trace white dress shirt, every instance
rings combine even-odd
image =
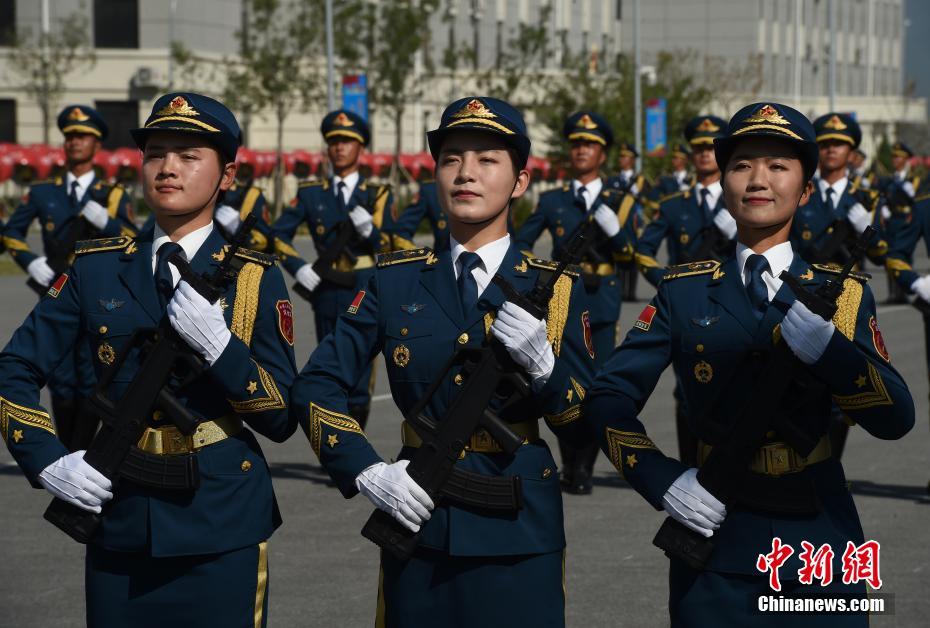
[[[827,189],[831,188],[834,190],[833,199],[834,206],[838,206],[839,200],[842,196],[848,184],[848,177],[843,177],[831,185],[822,179],[818,179],[818,186],[823,203],[828,203]]]
[[[722,194],[722,186],[720,181],[718,180],[705,187],[703,184],[699,183],[695,184],[695,195],[699,205],[700,205],[703,199],[702,190],[707,189],[708,193],[707,199],[708,207],[712,210],[717,207],[717,204]]]
[[[507,234],[501,238],[485,245],[474,251],[481,258],[481,262],[472,271],[472,275],[476,282],[479,296],[483,293],[500,267],[510,245],[511,240],[510,235]],[[450,236],[451,253],[454,273],[457,281],[461,271],[461,266],[459,262],[459,256],[466,251],[465,247]]]
[[[95,171],[92,169],[81,176],[77,177],[69,171],[66,175],[66,190],[69,195],[71,191],[73,182],[77,181],[76,195],[79,202],[82,199],[94,180],[95,176]]]
[[[767,288],[769,301],[771,301],[783,283],[778,277],[783,270],[789,269],[794,256],[793,250],[789,241],[767,249],[763,254],[769,263],[769,269],[762,272],[763,280]],[[749,257],[756,252],[738,241],[736,249],[736,257],[740,270],[740,276],[744,285],[747,286],[750,278],[746,264]]]
[[[572,190],[574,195],[577,195],[578,190],[583,186],[585,190],[583,193],[587,210],[590,210],[595,200],[601,192],[603,185],[601,178],[597,178],[584,185],[579,180],[573,180],[572,185]]]
[[[177,242],[182,248],[188,261],[191,261],[205,241],[213,231],[213,222],[211,221],[206,225],[184,236]],[[152,270],[154,275],[157,263],[157,253],[159,248],[172,240],[166,234],[156,222],[153,237],[154,237],[152,249]],[[168,265],[172,275],[173,283],[176,286],[180,279],[180,273],[173,263]]]
[[[344,178],[337,176],[333,176],[333,181],[334,195],[339,193],[339,184],[340,182],[344,183],[343,193],[343,197],[346,207],[359,181],[360,176],[358,171],[354,171]]]

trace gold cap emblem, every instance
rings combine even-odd
[[[333,120],[333,124],[337,126],[349,127],[353,126],[353,122],[344,112],[340,112]]]
[[[478,99],[472,99],[459,111],[451,116],[454,118],[474,117],[481,118],[493,118],[498,117],[493,113]]]
[[[780,115],[776,109],[770,105],[766,104],[759,109],[755,114],[745,119],[745,122],[752,123],[762,123],[784,125],[790,125],[790,122]]]
[[[838,115],[834,114],[824,125],[825,128],[836,130],[843,130],[847,129],[847,125],[843,123],[843,122]]]
[[[696,131],[703,132],[714,133],[719,131],[720,127],[712,122],[709,118],[705,118],[696,128]]]
[[[594,129],[598,128],[597,125],[588,114],[584,114],[576,123],[576,127],[588,129]]]
[[[163,108],[154,114],[157,116],[171,116],[175,115],[186,116],[196,116],[200,114],[191,107],[184,97],[178,96],[173,99]]]
[[[91,118],[86,114],[78,107],[72,108],[67,117],[70,121],[83,122],[88,120]]]

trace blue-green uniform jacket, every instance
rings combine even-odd
[[[460,342],[481,343],[504,297],[495,284],[489,285],[468,317],[462,314],[450,253],[419,249],[383,255],[371,280],[339,320],[334,332],[319,344],[292,389],[293,409],[320,460],[346,498],[356,494],[355,479],[360,472],[382,459],[347,413],[347,391],[378,352],[384,353],[393,399],[405,415],[423,395]],[[560,486],[554,460],[544,441],[538,440],[522,445],[515,454],[468,452],[456,465],[479,474],[522,477],[523,507],[515,515],[493,515],[441,501],[421,531],[421,545],[457,556],[523,555],[556,552],[565,547]],[[548,332],[557,356],[553,373],[540,391],[501,414],[509,422],[545,420],[556,433],[576,441],[588,437],[579,420],[580,401],[593,374],[593,355],[586,347],[578,282],[567,276],[560,280],[548,308]],[[520,292],[531,290],[540,272],[554,267],[550,262],[525,259],[512,243],[498,272]],[[431,419],[439,420],[457,393],[461,380],[455,368],[424,411]],[[412,450],[402,449],[399,458],[409,458]]]
[[[65,236],[71,224],[88,200],[93,199],[107,209],[109,220],[101,232],[100,237],[131,236],[136,234],[136,227],[133,221],[132,204],[129,194],[119,185],[112,186],[95,178],[76,207],[71,205],[64,176],[33,184],[21,203],[16,209],[3,230],[4,243],[15,261],[24,271],[39,255],[31,250],[26,241],[27,232],[34,221],[39,220],[44,250]]]
[[[855,183],[849,183],[832,211],[827,202],[823,200],[817,180],[813,180],[814,191],[807,204],[798,207],[791,227],[790,238],[793,247],[803,258],[825,263],[844,263],[845,259],[821,259],[820,250],[830,242],[834,232],[834,223],[839,220],[846,220],[850,209],[859,202],[873,216],[872,225],[877,231],[867,251],[868,256],[875,264],[883,264],[888,245],[882,234],[880,207],[882,199],[877,192],[869,190],[859,190]]]
[[[921,190],[915,197],[913,206],[901,220],[900,226],[896,231],[894,238],[889,242],[889,248],[886,260],[886,269],[905,291],[910,292],[911,286],[920,276],[912,267],[915,250],[921,237],[930,252],[930,190]]]
[[[616,212],[621,228],[616,235],[598,244],[597,251],[602,254],[603,262],[614,266],[614,273],[601,276],[596,288],[586,295],[590,306],[590,318],[593,325],[616,322],[619,316],[622,298],[621,280],[616,270],[616,263],[632,260],[636,239],[635,217],[638,211],[638,205],[632,195],[615,191],[605,186],[590,210],[586,211],[574,203],[574,195],[571,184],[567,183],[561,187],[542,194],[535,210],[526,220],[517,233],[515,245],[527,255],[532,255],[533,246],[544,230],[548,231],[552,239],[554,259],[560,259],[572,236],[585,220],[589,213],[595,211],[599,205],[605,204]]]
[[[295,374],[290,303],[282,276],[271,256],[244,250],[240,256],[245,264],[223,297],[225,319],[234,333],[222,355],[201,377],[177,392],[180,400],[196,417],[205,421],[236,414],[248,426],[237,434],[197,451],[201,485],[192,495],[143,487],[124,480],[117,484],[94,543],[108,549],[162,556],[211,554],[254,545],[268,538],[280,522],[269,471],[252,429],[277,442],[285,440],[297,428],[288,413],[289,389]],[[39,392],[50,372],[74,345],[86,345],[98,375],[121,353],[135,328],[156,326],[165,317],[156,293],[152,264],[152,230],[134,240],[127,237],[87,241],[78,245],[76,261],[37,305],[0,354],[0,433],[29,481],[38,488],[37,476],[47,465],[68,453],[56,436],[49,414],[40,406]],[[191,262],[195,272],[212,272],[224,254],[225,239],[214,229]],[[106,395],[118,400],[140,366],[137,356],[131,354]],[[150,425],[165,424],[153,416]]]
[[[584,402],[584,418],[599,436],[602,447],[627,481],[656,509],[662,509],[662,496],[687,467],[658,450],[638,417],[667,366],[674,363],[680,378],[692,432],[708,445],[724,442],[740,408],[751,403],[779,403],[778,409],[815,439],[826,436],[833,402],[851,420],[879,439],[900,439],[914,424],[914,404],[907,386],[892,365],[878,327],[873,296],[863,276],[847,279],[834,322],[837,328],[821,359],[809,367],[799,367],[794,383],[782,399],[767,401],[759,375],[785,312],[796,299],[786,284],[781,287],[760,322],[753,312],[734,257],[724,262],[708,261],[670,268],[656,295],[596,379]],[[815,545],[830,543],[837,555],[834,573],[841,573],[840,557],[848,539],[860,545],[864,536],[839,460],[830,457],[801,471],[811,480],[822,507],[814,517],[782,516],[751,511],[737,503],[729,505],[726,520],[713,536],[716,548],[707,566],[710,571],[759,576],[755,566],[757,555],[769,553],[773,536],[798,549],[802,540]],[[789,270],[810,291],[838,272],[835,266],[810,266],[796,255]],[[782,579],[796,579],[800,563],[796,553],[780,571]],[[784,438],[777,430],[768,434],[771,443]]]
[[[413,238],[423,219],[428,219],[434,238],[434,244],[433,249],[437,251],[450,249],[449,232],[447,218],[439,203],[435,181],[430,181],[422,184],[417,194],[406,208],[401,211],[393,221],[390,228],[393,250],[417,248],[413,243]]]
[[[702,210],[694,185],[689,190],[672,194],[661,199],[651,221],[642,231],[637,239],[635,259],[640,271],[652,285],[657,286],[667,269],[656,260],[662,241],[667,239],[668,265],[675,265],[695,256],[701,247],[707,230],[716,229],[713,223],[713,215],[723,207],[723,196],[721,195],[715,207],[711,209],[711,216]]]

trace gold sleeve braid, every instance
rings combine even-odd
[[[568,316],[572,286],[572,279],[563,274],[557,281],[553,290],[553,296],[548,303],[547,326],[547,338],[553,348],[554,355],[558,357],[560,353],[561,342]]]
[[[312,449],[319,459],[321,448],[322,427],[324,424],[334,429],[342,431],[360,434],[364,437],[364,433],[358,423],[353,419],[350,416],[327,410],[311,402],[310,406],[309,419],[308,434]]]
[[[635,449],[654,450],[658,451],[658,447],[654,443],[646,434],[615,430],[608,427],[606,431],[609,448],[609,456],[612,463],[621,475],[624,475],[623,467],[622,450],[623,447]]]
[[[857,317],[863,293],[863,285],[855,279],[847,278],[844,283],[844,289],[837,303],[837,311],[833,318],[834,325],[848,340],[854,340]]]
[[[280,238],[275,238],[274,243],[275,252],[283,258],[292,257],[300,257],[300,255],[296,249],[290,244],[284,241]]]
[[[868,379],[871,386],[872,390],[846,396],[834,395],[833,398],[840,409],[845,411],[856,410],[861,410],[877,406],[886,405],[893,405],[893,401],[887,391],[886,387],[880,374],[873,364],[869,360],[868,365]]]
[[[5,441],[8,441],[8,433],[11,419],[25,426],[38,428],[55,435],[56,431],[53,423],[48,413],[22,406],[11,402],[0,396],[0,433]]]
[[[566,425],[578,419],[582,416],[582,411],[581,406],[576,404],[570,407],[561,413],[554,415],[545,415],[545,419],[552,427],[558,427]]]
[[[621,203],[618,213],[619,224],[622,226],[626,224],[627,219],[628,219],[635,200],[633,196],[628,194],[625,197]]]

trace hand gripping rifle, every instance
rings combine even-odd
[[[423,397],[405,417],[423,441],[413,455],[406,472],[436,502],[451,479],[462,474],[483,477],[453,468],[476,430],[485,429],[506,453],[512,454],[522,445],[523,439],[512,431],[489,407],[493,401],[507,402],[517,396],[530,395],[530,383],[520,367],[513,362],[503,345],[492,337],[479,348],[462,347],[448,360]],[[529,294],[520,294],[498,273],[492,280],[503,292],[506,299],[522,308],[539,320],[545,317],[556,283],[573,259],[579,258],[587,243],[587,231],[582,231],[569,246],[571,250],[548,276],[540,275]],[[419,535],[407,529],[385,511],[375,510],[362,529],[362,535],[401,560],[409,559],[416,549]],[[424,412],[433,396],[448,384],[449,371],[459,363],[468,375],[458,394],[438,421],[433,421]]]
[[[190,384],[205,371],[205,362],[173,329],[165,316],[158,327],[136,329],[114,362],[101,377],[90,400],[92,410],[101,419],[102,425],[84,456],[85,461],[116,484],[129,454],[146,430],[148,418],[158,409],[186,436],[192,435],[199,423],[174,393]],[[180,251],[169,259],[180,271],[181,277],[211,303],[216,303],[239,272],[234,264],[235,254],[249,239],[257,217],[250,214],[241,224],[217,269],[210,276],[201,276],[194,272]],[[55,497],[44,513],[45,518],[80,543],[88,543],[101,523],[103,515],[84,510]],[[142,363],[121,397],[113,401],[106,393],[130,354],[138,350]],[[195,456],[190,456],[186,476],[196,485],[199,475]]]
[[[341,271],[332,267],[341,257],[345,257],[351,264],[355,264],[357,257],[351,252],[349,245],[358,240],[357,232],[351,220],[347,217],[334,228],[335,235],[331,244],[320,252],[316,260],[312,263],[311,268],[322,280],[340,287],[351,288],[356,287],[356,274],[352,271]],[[376,195],[374,190],[369,189],[366,202],[363,206],[369,213],[373,213],[373,208],[379,199],[389,191],[387,187],[381,187],[380,194]],[[311,301],[313,293],[296,281],[292,287],[295,293],[307,301]]]
[[[801,364],[784,341],[780,341],[773,349],[758,378],[755,392],[747,396],[723,442],[715,445],[696,476],[703,487],[728,507],[735,503],[744,485],[752,474],[750,467],[753,454],[765,441],[767,432],[777,425],[780,430],[790,429],[790,424],[778,419],[779,400],[785,395]],[[812,293],[805,289],[795,277],[784,270],[779,277],[806,307],[825,320],[831,321],[837,310],[837,303],[857,257],[867,248],[876,231],[869,226],[857,240],[853,255],[836,278],[828,278]],[[663,550],[669,558],[678,558],[696,570],[703,570],[715,549],[713,537],[708,538],[691,530],[671,517],[667,517],[654,538],[653,544]],[[817,510],[816,497],[811,489],[809,495],[798,495],[790,506],[800,514]],[[795,442],[801,442],[806,451],[798,451],[803,455],[809,454],[817,443],[799,429],[788,435]],[[712,412],[714,404],[709,404],[705,412]]]
[[[51,243],[48,249],[47,262],[49,266],[54,272],[56,278],[68,268],[72,261],[76,243],[83,240],[91,239],[99,235],[99,231],[82,216],[76,214],[72,219],[68,228],[62,238]],[[49,290],[49,285],[44,285],[30,277],[27,281],[27,285],[39,295],[43,295]]]

